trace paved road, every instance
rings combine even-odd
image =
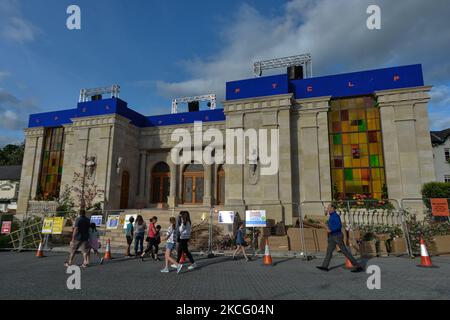
[[[178,275],[174,272],[167,274],[159,273],[163,263],[150,261],[142,262],[138,259],[115,259],[102,265],[95,265],[81,271],[81,290],[68,290],[66,286],[67,275],[63,263],[67,256],[62,253],[50,253],[44,258],[36,258],[33,253],[19,253],[0,252],[0,299],[188,299],[274,299],[278,300],[291,299],[450,299],[450,282],[448,278],[450,271],[450,257],[435,257],[432,262],[440,268],[424,269],[416,267],[419,261],[406,258],[379,258],[368,260],[368,265],[378,265],[381,269],[381,290],[368,290],[366,284],[369,275],[365,273],[353,274],[339,266],[345,261],[340,257],[333,259],[332,264],[338,267],[326,274],[315,268],[322,260],[304,261],[297,259],[274,259],[275,267],[262,266],[261,258],[247,263],[243,260],[233,261],[228,257],[218,257],[211,259],[198,257],[199,268],[194,271],[185,271]]]

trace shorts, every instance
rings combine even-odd
[[[132,237],[127,235],[126,238],[127,241],[127,245],[131,245],[133,240],[133,238]]]
[[[82,241],[78,240],[76,240],[72,242],[70,246],[71,254],[77,253],[75,252],[80,249],[80,251],[84,254],[88,254],[90,250],[90,248],[89,241],[87,240]]]
[[[167,242],[166,245],[166,249],[170,249],[168,250],[172,251],[176,248],[176,244],[171,242]]]

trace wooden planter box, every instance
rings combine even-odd
[[[433,242],[432,249],[432,253],[433,255],[437,255],[450,254],[450,235],[447,235],[443,236],[438,236],[434,237]]]
[[[377,254],[376,244],[376,240],[372,240],[370,241],[361,241],[360,245],[360,249],[361,257],[367,258],[371,258],[376,256]]]
[[[407,254],[408,250],[407,249],[406,239],[402,237],[398,238],[397,238],[390,240],[390,249],[391,247],[390,255],[394,255],[398,256],[402,255]]]

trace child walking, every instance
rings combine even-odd
[[[249,261],[249,259],[246,254],[245,249],[246,242],[245,241],[244,236],[244,232],[243,230],[244,226],[243,222],[239,222],[238,227],[238,229],[236,233],[236,243],[237,247],[233,254],[233,260],[236,260],[236,254],[240,251],[242,252],[247,262]]]
[[[178,273],[180,272],[183,266],[183,265],[179,263],[174,259],[171,256],[171,252],[175,249],[176,245],[176,221],[175,217],[171,217],[170,220],[170,224],[167,231],[166,238],[165,262],[165,268],[161,270],[162,273],[166,273],[170,272],[169,267],[169,263],[176,267]]]
[[[126,234],[125,232],[127,243],[127,247],[125,256],[128,257],[132,256],[131,255],[130,251],[131,249],[131,245],[133,240],[134,234],[134,226],[133,224],[135,220],[134,221],[134,217],[130,216],[129,221],[126,228]]]
[[[98,250],[100,246],[99,239],[99,233],[96,228],[96,224],[95,223],[91,223],[90,225],[89,232],[89,242],[90,248],[91,250],[92,249],[97,257],[99,257],[99,253]],[[100,262],[102,265],[103,261],[103,258],[101,258]],[[89,254],[90,256],[90,251],[89,249]]]

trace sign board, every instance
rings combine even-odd
[[[245,226],[248,227],[266,227],[266,211],[264,210],[248,210],[246,211],[246,215]]]
[[[43,223],[42,232],[40,233],[45,234],[51,234],[52,232],[53,222],[53,218],[51,217],[45,217]]]
[[[129,222],[130,217],[133,217],[135,222],[137,218],[137,214],[128,214],[124,216],[126,217],[125,218],[123,224],[123,229],[126,229]]]
[[[219,224],[233,224],[234,220],[235,212],[233,211],[219,211],[218,216],[218,220]]]
[[[109,215],[107,221],[107,229],[117,229],[119,225],[119,223],[120,215]]]
[[[12,225],[11,221],[3,221],[2,223],[1,230],[1,234],[10,234],[11,232],[11,225]]]
[[[101,226],[102,222],[103,222],[102,215],[93,215],[92,217],[91,215],[90,222],[95,224],[97,227]]]
[[[444,217],[449,217],[449,208],[447,199],[440,199],[436,198],[434,199],[430,199],[431,203],[432,210],[432,214],[433,216]]]
[[[57,235],[58,235],[62,234],[63,230],[64,222],[64,218],[62,217],[56,217],[54,218],[53,219],[52,230],[52,234]]]

